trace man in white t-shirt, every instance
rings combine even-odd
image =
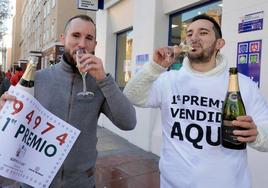
[[[219,52],[225,43],[218,23],[211,17],[204,15],[200,15],[192,19],[192,23],[188,26],[186,40],[191,42],[193,48],[184,59],[182,68],[178,71],[166,71],[174,61],[172,58],[167,57],[167,47],[157,49],[154,54],[154,62],[146,65],[127,85],[124,90],[124,94],[129,98],[131,102],[137,106],[143,107],[160,108],[162,120],[162,128],[163,142],[161,148],[160,161],[159,165],[161,178],[161,188],[251,188],[251,180],[247,162],[247,150],[233,150],[222,147],[220,143],[221,109],[227,91],[228,83],[228,71],[227,60]],[[245,76],[239,73],[239,81],[240,89],[245,106],[247,115],[238,117],[232,124],[239,127],[245,128],[247,130],[235,130],[233,133],[239,141],[248,143],[249,146],[261,151],[268,151],[268,105],[255,83]],[[182,50],[180,46],[174,47],[175,55],[181,54]]]

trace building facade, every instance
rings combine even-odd
[[[12,27],[12,55],[11,60],[12,64],[16,64],[19,62],[21,53],[21,47],[22,41],[20,31],[21,33],[21,27],[22,9],[22,5],[23,5],[25,0],[20,0],[22,1],[16,1],[16,6],[15,4],[16,9],[15,10],[15,15],[13,16]]]
[[[268,101],[268,86],[266,82],[268,75],[264,73],[268,69],[268,65],[264,60],[268,58],[265,52],[268,47],[267,29],[268,19],[268,2],[264,0],[255,1],[251,0],[239,0],[235,1],[225,0],[189,0],[185,1],[167,0],[114,0],[105,4],[104,10],[97,12],[96,20],[97,26],[97,39],[98,43],[97,47],[96,54],[102,58],[105,63],[105,69],[113,75],[122,90],[128,80],[146,63],[151,63],[154,49],[163,46],[178,44],[185,38],[185,29],[190,19],[199,14],[206,13],[215,18],[221,25],[226,44],[221,52],[227,56],[230,66],[236,66],[246,73],[253,71],[253,63],[256,71],[253,75],[249,74],[248,76],[258,83],[261,91]],[[107,118],[102,116],[99,122],[101,126],[105,127],[145,150],[150,151],[158,155],[160,154],[161,141],[162,137],[161,132],[161,121],[159,109],[148,109],[136,108],[138,124],[134,131],[127,132],[121,131],[111,124]],[[268,169],[263,165],[268,157],[268,153],[260,153],[248,147],[249,162],[253,178],[253,188],[263,188],[268,182],[265,178],[268,174]],[[176,63],[170,69],[179,69],[181,60],[179,58]],[[251,45],[250,50],[244,50]],[[245,71],[244,65],[247,66]]]
[[[82,13],[90,15],[96,21],[97,29],[97,42],[96,55],[103,60],[105,68],[115,79],[122,90],[127,82],[141,69],[144,64],[151,62],[154,49],[164,46],[178,44],[185,38],[185,30],[190,19],[196,15],[204,13],[214,17],[221,25],[226,44],[221,52],[228,56],[229,65],[241,67],[242,72],[245,71],[242,65],[258,65],[253,75],[249,75],[254,81],[258,82],[261,91],[268,101],[268,86],[265,81],[268,77],[265,73],[268,68],[268,64],[264,61],[268,55],[264,53],[268,47],[267,29],[268,19],[268,4],[267,0],[238,0],[234,1],[228,0],[188,0],[184,1],[170,0],[106,0],[104,6],[104,10],[97,11],[97,15],[93,12],[77,9],[76,0],[17,0],[16,12],[13,28],[12,63],[17,64],[26,60],[31,52],[41,52],[41,68],[44,68],[57,61],[63,50],[58,38],[63,31],[65,23],[71,16]],[[100,116],[99,125],[105,127],[145,150],[159,155],[161,144],[161,120],[159,110],[136,108],[138,124],[135,130],[127,132],[118,129],[104,116]],[[252,172],[254,188],[263,188],[267,183],[268,170],[265,165],[268,154],[255,151],[249,148],[248,150],[250,167]],[[178,59],[171,69],[179,69],[181,65],[181,59]],[[246,51],[247,46],[252,46],[251,50]],[[249,71],[252,66],[248,66]]]

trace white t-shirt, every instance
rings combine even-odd
[[[163,140],[160,159],[161,185],[162,188],[251,188],[251,179],[247,162],[247,150],[234,150],[223,148],[220,144],[220,140],[221,110],[228,86],[228,78],[229,74],[227,69],[218,74],[208,75],[194,74],[183,67],[178,71],[170,71],[162,73],[153,84],[148,97],[145,107],[158,107],[161,109],[162,129],[162,134]],[[268,118],[267,105],[260,94],[255,83],[245,76],[239,73],[240,90],[246,109],[247,115],[252,116],[255,122],[268,122]]]

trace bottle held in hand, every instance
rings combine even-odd
[[[16,86],[17,87],[19,87],[25,91],[29,93],[33,96],[34,96],[34,81],[35,75],[37,64],[38,62],[36,57],[32,57],[28,63],[25,71],[23,75],[20,80]]]
[[[227,93],[224,102],[222,113],[221,134],[221,138],[222,146],[231,149],[235,149],[239,150],[247,148],[246,147],[246,143],[243,143],[237,140],[237,136],[233,135],[233,131],[236,130],[241,130],[244,128],[237,127],[232,125],[232,121],[236,119],[239,115],[240,116],[246,115],[246,111],[244,105],[241,95],[239,87],[238,78],[238,73],[237,68],[233,67],[229,69],[229,84]]]

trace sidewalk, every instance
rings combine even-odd
[[[98,126],[97,132],[98,142],[97,146],[98,152],[98,157],[96,165],[96,188],[159,188],[159,176],[158,163],[159,157],[149,152],[144,151],[130,143],[126,140],[106,129]],[[8,187],[3,185],[9,185],[8,181],[0,177],[0,188],[3,187],[7,188]],[[8,188],[19,188],[18,184],[14,184]]]
[[[99,188],[159,188],[159,176],[158,163],[159,157],[149,152],[147,152],[135,146],[119,136],[108,130],[99,126],[97,131],[98,141],[97,148],[99,152],[96,167],[96,187]]]

